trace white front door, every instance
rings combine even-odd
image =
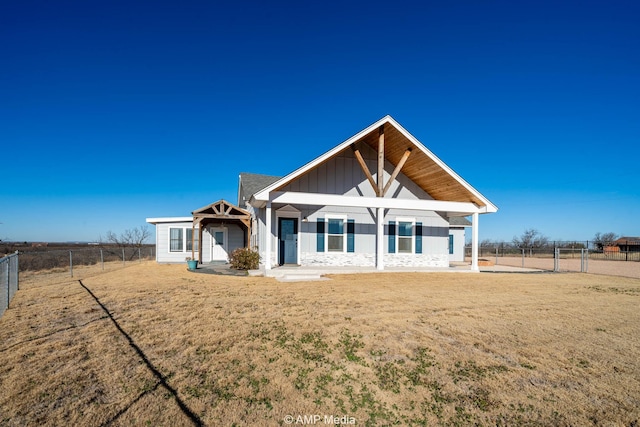
[[[211,261],[228,261],[227,244],[227,228],[211,228],[210,231],[212,237],[211,242],[212,242],[211,253]]]

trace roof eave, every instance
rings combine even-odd
[[[275,182],[254,195],[256,200],[267,201],[269,197],[270,192],[288,183],[294,179],[338,153],[356,141],[382,125],[392,120],[391,116],[387,115],[381,119],[351,137],[325,153]]]

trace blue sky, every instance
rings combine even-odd
[[[508,240],[533,227],[552,239],[590,239],[597,231],[640,236],[640,168],[640,33],[638,1],[609,1],[305,2],[109,1],[4,2],[0,9],[0,146],[1,150],[0,239],[39,241],[94,240],[110,230],[116,232],[146,224],[145,217],[189,215],[190,211],[222,198],[236,202],[238,173],[247,171],[284,176],[389,113],[440,158],[499,207],[499,213],[480,217],[480,239]]]

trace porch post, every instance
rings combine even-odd
[[[199,219],[198,224],[198,259],[200,264],[204,263],[203,262],[203,251],[202,247],[203,237],[203,221]],[[193,235],[193,230],[192,232],[192,237]],[[192,246],[193,248],[193,244],[192,242]]]
[[[472,214],[472,256],[471,271],[479,271],[478,262],[478,244],[479,246],[478,237],[478,223],[479,215],[477,212]]]
[[[194,260],[195,258],[194,244],[195,234],[195,223],[196,219],[195,216],[192,220],[192,231],[191,236],[192,234],[191,245],[192,249],[191,260]]]
[[[269,200],[266,205],[266,212],[265,225],[266,229],[265,238],[266,242],[265,255],[265,270],[271,270],[271,243],[272,239],[271,224],[271,203]]]
[[[384,213],[384,209],[378,206],[376,217],[376,237],[377,241],[376,248],[376,270],[384,270],[384,263],[383,258],[384,252],[383,248],[384,238],[384,219],[383,217]]]

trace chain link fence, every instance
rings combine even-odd
[[[109,246],[86,248],[54,249],[38,248],[19,251],[0,259],[0,317],[8,307],[18,288],[18,283],[27,287],[40,286],[63,283],[69,280],[81,279],[88,277],[123,268],[130,265],[156,259],[155,245],[146,245],[139,247],[123,247]]]
[[[511,243],[496,243],[489,245],[481,245],[478,250],[479,257],[488,263],[532,269],[560,272],[579,272],[640,278],[640,250],[618,250],[614,251],[607,247],[599,248],[589,240],[578,242],[552,242],[548,245],[540,247],[519,247]],[[471,248],[469,244],[466,248],[466,255],[470,260],[471,254]]]
[[[20,272],[68,273],[68,277],[74,277],[74,273],[79,269],[86,270],[86,267],[94,267],[93,270],[104,271],[124,266],[130,263],[155,259],[155,246],[129,247],[106,247],[36,251],[20,252]]]
[[[0,261],[0,318],[4,313],[6,309],[8,309],[10,303],[13,297],[19,288],[19,255],[17,253],[3,257]]]

